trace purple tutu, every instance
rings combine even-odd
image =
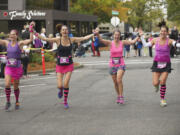
[[[10,75],[13,79],[18,80],[22,77],[23,73],[23,71],[22,66],[18,67],[10,67],[6,66],[5,69],[5,75]]]

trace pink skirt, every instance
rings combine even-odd
[[[72,72],[74,69],[74,64],[69,64],[71,65],[66,65],[60,66],[62,65],[56,65],[56,72],[59,73],[63,73]]]
[[[21,67],[10,67],[6,66],[5,69],[5,75],[10,75],[13,79],[18,80],[22,77],[23,73],[22,65]]]

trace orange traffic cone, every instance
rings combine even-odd
[[[13,85],[14,81],[13,77],[11,80],[11,85]]]

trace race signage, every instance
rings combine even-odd
[[[115,27],[120,24],[120,19],[117,17],[113,16],[111,19],[111,24]]]
[[[46,16],[46,12],[34,10],[24,11],[26,10],[22,11],[18,11],[14,10],[15,11],[11,11],[5,12],[3,13],[4,17],[10,16],[11,21],[12,20],[18,17],[21,17],[23,19],[31,20],[32,17],[42,17]]]
[[[112,15],[119,15],[119,12],[114,10],[112,10]]]

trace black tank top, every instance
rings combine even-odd
[[[70,46],[63,46],[61,43],[61,38],[60,40],[60,44],[57,49],[57,64],[60,65],[69,65],[73,63],[72,56],[72,45],[70,40],[69,38],[70,44]]]

